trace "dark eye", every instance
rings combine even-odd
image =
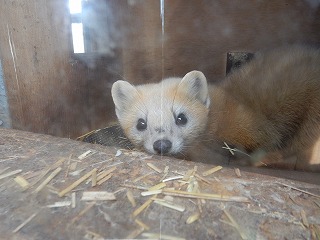
[[[187,120],[186,116],[182,113],[180,113],[176,118],[176,124],[179,125],[186,125],[188,120]]]
[[[147,124],[145,120],[140,118],[140,120],[139,118],[136,126],[137,130],[142,131],[143,131],[147,128]]]

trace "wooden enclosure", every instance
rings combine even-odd
[[[210,81],[218,81],[225,75],[226,53],[238,51],[254,52],[260,49],[295,43],[320,44],[320,15],[319,0],[269,0],[257,1],[253,0],[239,1],[209,0],[192,1],[188,0],[162,1],[132,0],[85,0],[84,13],[76,18],[84,23],[87,52],[80,54],[73,54],[71,24],[74,20],[69,11],[67,0],[45,1],[35,0],[23,1],[11,0],[2,2],[0,6],[0,52],[10,109],[12,128],[73,138],[91,130],[107,126],[109,122],[115,120],[114,107],[110,93],[111,84],[118,79],[126,79],[133,83],[155,82],[167,76],[181,76],[193,69],[202,70]]]
[[[316,239],[320,237],[320,175],[316,173],[244,167],[238,165],[214,166],[210,163],[193,162],[161,156],[151,156],[146,153],[69,140],[95,129],[103,128],[116,120],[110,89],[115,80],[124,79],[136,84],[140,83],[157,82],[166,77],[181,76],[194,69],[203,71],[210,82],[222,81],[226,73],[227,52],[255,52],[262,49],[297,43],[302,44],[320,45],[320,0],[143,0],[82,0],[83,8],[81,13],[71,13],[66,0],[3,0],[0,5],[0,56],[5,86],[2,86],[0,73],[0,89],[6,89],[6,96],[0,91],[0,106],[5,96],[9,104],[11,129],[0,129],[0,234],[5,239],[77,239],[160,238],[165,234],[168,239],[247,239]],[[82,22],[85,52],[74,53],[72,26]],[[114,199],[85,199],[84,195],[92,192],[112,194]],[[164,203],[174,205],[176,209],[165,207]]]

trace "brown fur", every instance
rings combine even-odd
[[[129,139],[137,146],[154,153],[152,145],[157,139],[168,139],[175,144],[169,154],[186,156],[194,160],[203,160],[213,162],[226,161],[225,153],[229,152],[222,148],[224,142],[244,152],[236,155],[248,159],[255,165],[262,164],[295,169],[316,171],[320,171],[320,50],[316,49],[294,46],[256,54],[252,61],[230,75],[218,85],[208,85],[204,76],[201,72],[194,71],[187,74],[182,80],[177,78],[167,79],[158,84],[148,84],[135,87],[121,80],[113,85],[112,93],[119,121]],[[188,117],[188,123],[184,126],[177,126],[173,117],[182,112]],[[142,132],[135,129],[138,118],[144,118],[148,123],[148,129]],[[163,130],[161,134],[154,131],[159,128]],[[217,156],[216,152],[223,152]]]
[[[320,159],[320,152],[315,151],[317,155],[312,157],[312,152],[316,148],[320,135],[320,50],[295,46],[257,54],[254,60],[229,76],[218,86],[210,87],[211,105],[209,115],[208,128],[211,136],[215,136],[219,139],[233,145],[242,147],[247,151],[254,154],[260,151],[269,153],[255,160],[262,161],[267,164],[284,165],[291,168],[304,169],[319,169]],[[292,162],[286,162],[284,158],[291,158],[293,154],[297,159]],[[317,166],[308,165],[311,158]]]

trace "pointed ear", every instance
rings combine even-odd
[[[125,81],[121,80],[116,81],[112,86],[111,92],[114,103],[115,104],[116,112],[117,117],[120,118],[121,114],[129,107],[134,99],[137,95],[138,93],[135,87],[129,83]]]
[[[180,83],[178,87],[178,92],[184,92],[190,97],[200,101],[202,103],[208,108],[210,104],[210,100],[208,92],[208,87],[206,78],[202,72],[198,71],[191,71],[184,76]]]

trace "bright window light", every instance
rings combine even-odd
[[[69,0],[69,5],[70,13],[73,14],[78,14],[82,12],[82,0]]]
[[[85,52],[84,47],[84,40],[83,31],[83,27],[82,23],[72,23],[72,33],[73,45],[74,53],[83,53]]]

